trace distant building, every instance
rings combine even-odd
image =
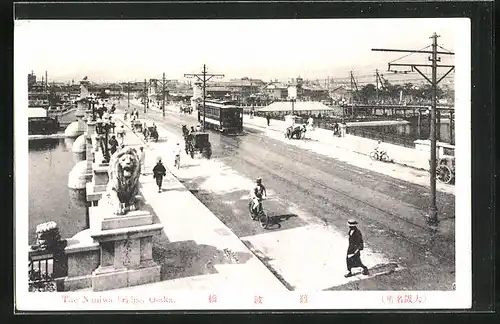
[[[28,75],[28,90],[30,91],[32,87],[32,86],[36,84],[36,76],[33,71],[29,74]]]
[[[330,98],[328,89],[325,88],[320,86],[308,85],[302,85],[301,88],[300,94],[300,98],[301,100],[312,101],[319,101],[326,100]]]
[[[264,91],[270,100],[277,101],[286,99],[288,95],[288,87],[285,85],[277,82],[273,82],[265,87]]]
[[[48,109],[49,105],[49,94],[43,81],[37,81],[36,75],[32,71],[28,76],[27,80],[28,82],[28,107],[38,107]]]

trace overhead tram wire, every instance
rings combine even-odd
[[[437,140],[439,137],[439,128],[436,126],[439,125],[439,111],[437,111],[437,95],[438,83],[441,81],[450,73],[455,69],[455,65],[440,65],[441,59],[438,55],[455,55],[451,52],[439,52],[438,49],[437,38],[440,37],[435,31],[431,37],[432,41],[432,51],[413,50],[403,49],[392,49],[372,48],[372,51],[391,52],[400,52],[413,53],[432,54],[428,59],[432,64],[412,63],[392,63],[393,61],[388,63],[388,70],[391,70],[391,66],[401,66],[410,67],[412,71],[416,71],[426,80],[432,85],[431,105],[430,150],[430,193],[431,197],[430,201],[429,212],[426,218],[429,224],[436,225],[439,223],[436,201],[436,190],[437,156],[436,152],[437,144]],[[437,68],[448,68],[448,71],[439,80],[437,77]],[[432,75],[430,78],[420,70],[423,67],[432,67]]]
[[[404,55],[389,62],[389,63],[393,63],[394,62],[402,59],[412,55],[417,54],[418,53],[412,52],[411,53]],[[429,45],[427,46],[422,48],[417,51],[420,51],[424,50],[426,49],[432,46],[433,45]]]
[[[454,53],[452,51],[445,48],[439,45],[437,45],[438,47],[450,53]]]

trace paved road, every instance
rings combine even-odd
[[[211,131],[210,138],[213,150],[213,159],[221,161],[235,171],[249,178],[262,177],[267,188],[275,192],[282,199],[266,201],[265,208],[274,220],[273,232],[301,227],[311,222],[333,227],[346,232],[346,220],[355,217],[359,222],[366,241],[376,251],[391,256],[401,265],[410,270],[400,276],[399,280],[407,286],[399,288],[428,289],[449,289],[454,281],[454,229],[441,226],[436,230],[425,225],[424,216],[428,202],[428,189],[418,185],[386,176],[373,171],[355,167],[340,161],[294,147],[268,137],[259,131],[247,129],[242,136],[224,136]],[[238,236],[242,238],[267,232],[249,219],[246,199],[241,199],[248,191],[225,192],[221,193],[199,190],[204,178],[186,179],[186,186]],[[160,112],[150,111],[146,117],[154,120],[169,131],[179,133],[182,124],[193,125],[195,118],[168,112],[164,119]],[[454,195],[438,192],[438,205],[440,217],[444,224],[455,217]],[[396,289],[391,283],[392,278],[378,280],[375,289]],[[289,212],[291,204],[310,215],[308,222],[300,215]],[[344,287],[344,289],[360,289],[357,287]],[[141,113],[143,107],[137,106]]]

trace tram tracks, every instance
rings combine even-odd
[[[268,172],[280,178],[285,179],[291,176],[296,179],[302,179],[313,184],[316,188],[320,188],[325,194],[320,194],[316,193],[312,190],[305,189],[308,196],[313,196],[316,201],[321,202],[326,200],[328,205],[338,210],[342,210],[344,214],[351,215],[351,210],[345,206],[351,204],[361,206],[360,210],[364,210],[368,208],[361,217],[365,218],[367,224],[376,225],[377,227],[390,230],[392,234],[420,250],[427,252],[429,251],[441,258],[453,263],[455,257],[451,257],[441,251],[446,250],[446,245],[454,244],[454,240],[450,239],[438,234],[435,228],[417,223],[402,217],[341,190],[328,185],[314,178],[290,169],[286,169],[286,174],[280,172],[282,165],[274,161],[267,160],[263,162],[250,151],[237,147],[241,151],[246,151],[239,157],[259,169],[264,169]],[[418,241],[407,235],[405,231],[392,227],[387,229],[387,222],[383,222],[374,217],[370,217],[366,215],[383,215],[392,219],[394,224],[398,223],[400,228],[411,226],[417,230],[410,229],[407,232],[423,233],[424,238]],[[332,193],[336,195],[340,195],[350,201],[343,204],[335,204],[325,197]],[[315,216],[320,220],[327,224],[327,219]],[[438,246],[441,244],[445,246]],[[228,145],[234,145],[229,143]],[[419,242],[424,241],[424,243]]]
[[[282,166],[280,163],[269,159],[263,162],[251,151],[228,141],[224,141],[224,145],[232,147],[243,153],[238,156],[246,162],[254,166],[258,169],[264,169],[278,177],[285,180],[291,176],[297,179],[302,179],[313,186],[322,190],[323,194],[314,193],[314,190],[306,190],[309,196],[319,202],[326,201],[329,206],[342,211],[342,214],[350,215],[351,210],[345,206],[349,203],[341,204],[336,204],[325,197],[330,195],[341,196],[345,198],[350,204],[364,207],[358,208],[363,210],[367,209],[372,212],[366,212],[361,216],[367,224],[375,225],[379,228],[390,230],[394,236],[423,251],[430,252],[434,255],[451,263],[454,263],[454,256],[449,256],[442,250],[446,251],[446,246],[438,246],[441,244],[454,246],[454,240],[438,234],[435,228],[414,222],[410,220],[378,206],[365,201],[353,195],[334,187],[328,185],[312,177],[290,169],[286,169],[286,174],[280,173]],[[374,217],[366,216],[369,214],[387,217],[391,219],[393,224],[400,224],[399,229],[394,227],[388,228],[387,221],[383,222]],[[418,241],[405,233],[412,232],[423,233],[424,237]],[[179,126],[183,124],[182,120],[176,118],[175,126]],[[161,123],[162,119],[155,116],[147,116]],[[328,219],[315,216],[327,225]],[[400,229],[405,227],[414,227],[406,232]]]

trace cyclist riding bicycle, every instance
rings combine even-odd
[[[380,155],[384,154],[388,154],[387,153],[385,149],[382,145],[381,141],[377,141],[377,144],[375,148],[374,147],[374,152],[375,152]]]
[[[262,199],[267,198],[267,194],[266,189],[262,183],[262,179],[257,177],[256,182],[256,186],[252,189],[251,194],[251,198],[253,202],[253,204],[252,209],[256,211],[257,213],[262,207]]]

